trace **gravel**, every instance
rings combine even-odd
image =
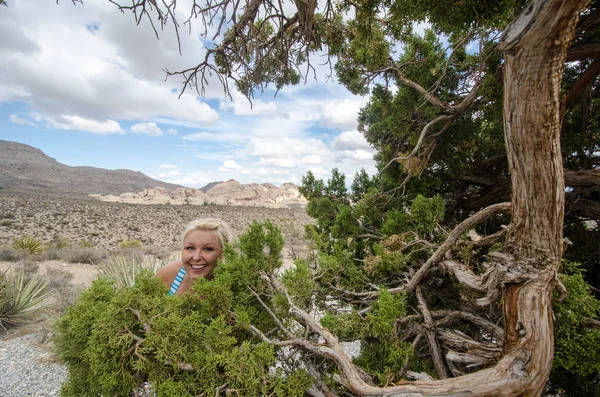
[[[39,344],[40,334],[32,334],[17,336],[0,333],[0,396],[7,397],[15,397],[34,396],[38,397],[59,396],[62,383],[67,380],[67,372],[66,367],[53,362],[54,356],[44,346]]]

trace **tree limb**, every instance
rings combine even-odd
[[[450,234],[444,242],[428,260],[422,265],[409,282],[406,287],[406,292],[412,292],[421,281],[432,266],[440,261],[443,257],[458,240],[462,234],[473,228],[474,225],[498,213],[508,212],[511,208],[511,203],[500,203],[488,207],[478,212],[465,220],[453,229]]]
[[[427,304],[424,298],[420,287],[417,287],[415,291],[421,312],[423,314],[425,335],[429,345],[432,358],[436,371],[441,379],[449,378],[449,375],[443,360],[441,353],[434,323]]]
[[[430,128],[431,128],[436,124],[442,121],[450,120],[454,117],[446,115],[442,115],[428,122],[422,130],[417,143],[409,155],[396,157],[390,160],[382,169],[379,173],[381,176],[385,170],[392,164],[399,161],[407,160],[415,156],[420,149],[427,134]]]
[[[561,115],[564,116],[566,109],[570,107],[576,98],[579,96],[583,89],[594,81],[600,72],[600,55],[593,60],[586,70],[575,83],[571,88],[567,94],[563,95],[561,106]]]

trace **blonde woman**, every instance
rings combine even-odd
[[[168,264],[157,272],[156,277],[161,278],[166,284],[170,286],[169,295],[182,295],[188,292],[191,288],[193,280],[204,277],[211,280],[218,261],[222,257],[224,245],[232,240],[232,234],[230,228],[224,221],[217,219],[197,219],[188,224],[182,235],[181,242],[181,258]]]

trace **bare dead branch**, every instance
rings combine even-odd
[[[444,121],[450,120],[454,117],[447,115],[442,115],[428,122],[423,129],[422,129],[417,143],[409,155],[396,157],[390,160],[382,169],[379,173],[380,176],[392,163],[407,160],[415,156],[420,149],[427,134],[430,129],[439,122]]]
[[[378,71],[383,73],[387,72],[391,73],[402,83],[416,90],[426,100],[432,104],[438,107],[449,114],[453,111],[451,111],[451,107],[432,94],[417,83],[407,78],[402,72],[399,66],[396,65],[394,61],[390,58],[390,66]]]
[[[424,319],[424,323],[425,336],[428,342],[435,369],[441,379],[444,379],[449,377],[441,352],[433,319],[423,295],[420,287],[417,287],[415,291],[418,301],[420,309]]]
[[[575,171],[564,169],[565,179],[565,185],[570,187],[585,186],[600,186],[600,169],[580,170]]]
[[[469,269],[464,265],[455,261],[451,260],[446,260],[441,263],[443,267],[457,279],[460,284],[465,286],[472,290],[480,292],[487,292],[487,287],[483,283],[482,276],[477,276]]]
[[[321,375],[311,362],[305,361],[304,360],[304,364],[308,373],[315,381],[315,385],[306,391],[314,397],[338,397],[326,384],[322,379]]]
[[[441,343],[450,351],[456,352],[457,351],[467,354],[475,359],[471,364],[475,364],[479,365],[483,364],[488,365],[498,360],[502,354],[501,340],[495,343],[477,341],[461,332],[457,330],[453,331],[445,329],[438,329],[438,337]],[[450,361],[457,362],[462,362],[452,359],[450,360],[447,356]]]
[[[566,288],[557,275],[555,278],[556,284],[556,289],[559,293],[559,297],[556,299],[560,302],[564,300],[568,294],[568,292]]]
[[[592,329],[600,330],[600,321],[595,319],[584,317],[584,324],[587,328]]]
[[[435,321],[434,323],[436,327],[447,327],[453,325],[458,325],[468,323],[472,324],[481,329],[489,332],[499,340],[502,340],[504,333],[502,328],[496,324],[477,315],[466,311],[458,311],[442,310],[440,311],[432,311],[431,314]],[[404,327],[409,323],[417,323],[423,321],[423,316],[418,314],[401,317],[397,320],[396,325],[397,329]]]
[[[508,212],[511,207],[511,203],[500,203],[488,207],[478,212],[465,220],[456,227],[452,231],[448,237],[432,256],[427,260],[415,274],[406,287],[407,292],[412,292],[421,281],[425,275],[433,265],[439,262],[443,257],[458,240],[462,234],[473,228],[476,224],[498,213]]]
[[[506,236],[507,230],[503,229],[499,231],[490,235],[484,237],[476,241],[469,241],[461,242],[461,244],[470,246],[475,247],[483,247],[490,246],[499,241]]]
[[[406,285],[387,289],[391,294],[404,292],[413,293],[415,289],[421,282],[431,268],[442,260],[444,256],[460,238],[462,234],[473,228],[477,224],[490,217],[497,214],[510,211],[511,207],[511,203],[499,203],[488,207],[478,212],[465,220],[453,229],[445,240],[437,249],[434,253],[419,269],[408,282]],[[354,298],[368,300],[378,298],[380,291],[361,292],[345,291],[341,289],[336,290]]]
[[[248,286],[247,287],[250,291],[256,298],[266,311],[267,311],[277,324],[281,330],[285,332],[289,337],[293,337],[293,333],[284,326],[279,319],[273,312],[264,302],[260,297],[253,289]]]

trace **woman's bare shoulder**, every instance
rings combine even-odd
[[[182,265],[180,259],[170,263],[158,270],[156,274],[157,277],[161,278],[167,282],[172,282],[176,276],[180,269]]]

